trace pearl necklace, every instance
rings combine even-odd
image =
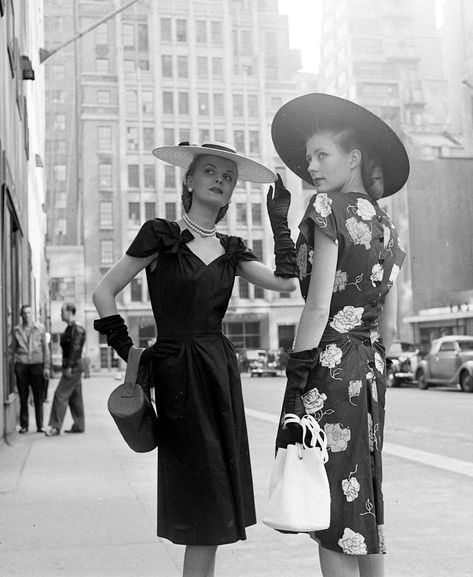
[[[202,237],[210,237],[216,235],[216,226],[210,229],[205,228],[191,220],[185,212],[182,216],[183,220],[190,229],[197,233]]]

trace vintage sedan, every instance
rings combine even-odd
[[[466,392],[473,392],[473,336],[446,336],[432,341],[430,350],[424,359],[420,362],[416,372],[416,379],[419,388],[424,390],[431,386],[438,385],[456,385]]]

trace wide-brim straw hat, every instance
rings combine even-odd
[[[212,142],[206,142],[201,145],[196,145],[185,142],[175,146],[166,146],[155,148],[152,152],[156,157],[173,165],[187,169],[196,156],[203,155],[209,155],[222,157],[231,160],[236,164],[238,171],[238,180],[256,183],[270,183],[275,181],[276,177],[275,173],[263,165],[238,153],[233,145],[216,141]]]
[[[277,112],[272,123],[272,138],[276,151],[285,165],[306,182],[313,185],[313,181],[308,171],[308,163],[306,159],[306,142],[318,129],[325,130],[332,126],[337,130],[341,127],[349,127],[353,128],[373,155],[380,161],[383,170],[384,186],[383,198],[389,196],[400,190],[407,180],[410,168],[408,156],[405,147],[394,131],[380,118],[361,106],[342,98],[322,93],[312,93],[298,97],[283,105]]]

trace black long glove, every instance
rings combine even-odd
[[[94,320],[94,329],[107,337],[107,344],[112,347],[123,360],[127,363],[129,351],[133,343],[124,320],[119,314],[116,314]]]
[[[274,239],[275,268],[274,275],[287,278],[297,277],[298,275],[295,246],[291,236],[287,218],[291,197],[290,193],[285,187],[279,174],[277,174],[277,179],[274,185],[274,196],[273,193],[273,186],[270,186],[267,196],[267,209],[273,233]]]
[[[310,371],[315,367],[318,361],[320,353],[320,348],[312,349],[290,354],[286,370],[287,382],[283,403],[282,416],[291,413],[301,417],[305,414],[305,409],[301,397],[306,387]],[[288,423],[284,429],[280,429],[278,434],[277,447],[284,447],[289,444],[302,442],[302,427],[296,423]]]

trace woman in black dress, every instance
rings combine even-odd
[[[311,534],[318,544],[323,577],[379,577],[383,575],[384,523],[381,452],[383,442],[386,358],[396,331],[397,299],[395,282],[405,255],[392,220],[376,201],[400,190],[408,178],[409,164],[404,147],[394,132],[380,119],[365,109],[349,101],[324,94],[308,94],[287,103],[276,114],[272,128],[274,144],[282,160],[300,177],[315,186],[316,191],[299,226],[301,232],[296,246],[301,290],[305,303],[287,370],[288,381],[282,410],[283,416],[277,439],[277,448],[301,440],[301,427],[296,423],[284,424],[284,414],[313,415],[325,433],[328,441],[329,459],[326,468],[331,490],[331,523],[329,529]]]
[[[96,329],[107,336],[108,342],[125,361],[132,343],[123,320],[117,312],[115,297],[141,269],[146,268],[149,293],[158,333],[157,343],[142,354],[152,361],[159,418],[158,479],[158,535],[186,547],[183,576],[214,576],[215,553],[218,545],[246,538],[245,527],[256,523],[247,434],[237,358],[232,344],[222,333],[222,320],[227,308],[236,275],[271,291],[293,291],[296,287],[295,249],[287,225],[287,212],[290,200],[289,194],[278,186],[273,199],[271,188],[267,201],[275,239],[276,271],[263,265],[239,237],[216,233],[215,224],[226,213],[237,179],[255,182],[273,182],[275,174],[256,162],[237,154],[231,146],[215,143],[193,146],[185,145],[158,148],[153,152],[158,158],[187,169],[183,185],[183,220],[172,222],[158,218],[145,223],[124,256],[107,273],[97,287],[93,299],[101,319],[95,322]]]

